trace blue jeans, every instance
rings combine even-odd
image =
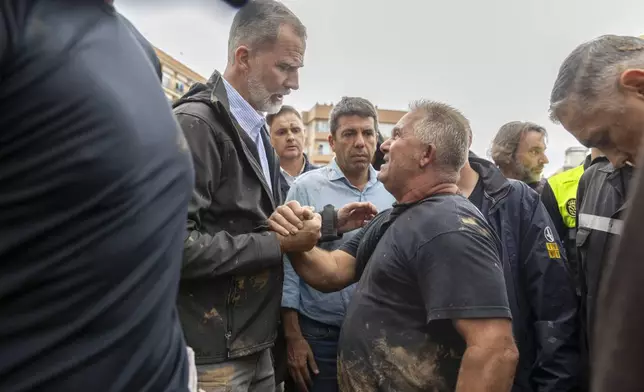
[[[299,319],[302,334],[310,346],[320,373],[312,376],[313,385],[308,392],[339,392],[337,377],[337,356],[338,342],[341,328],[321,323],[301,315]],[[289,381],[286,384],[286,392],[299,392],[289,377]]]

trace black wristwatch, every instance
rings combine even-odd
[[[327,204],[323,209],[321,213],[322,222],[321,231],[321,237],[319,242],[325,242],[334,241],[342,238],[342,234],[338,233],[337,228],[337,212],[332,204]]]

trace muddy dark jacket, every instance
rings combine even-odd
[[[264,179],[256,146],[230,114],[227,96],[221,75],[216,71],[206,84],[196,84],[174,106],[174,112],[183,130],[193,156],[195,172],[195,187],[189,207],[182,274],[178,300],[178,309],[187,344],[195,350],[197,364],[217,363],[229,359],[248,355],[272,346],[276,335],[283,279],[282,257],[278,240],[274,233],[267,231],[266,221],[280,200],[279,165],[265,128],[262,133],[272,177],[272,192]]]
[[[533,392],[568,392],[576,385],[579,368],[578,305],[573,281],[566,268],[562,244],[546,210],[540,201],[539,195],[523,182],[506,179],[493,164],[470,153],[469,164],[479,175],[484,187],[484,198],[481,210],[500,238],[502,246],[500,250],[508,294],[508,298],[513,318],[513,329],[520,356],[512,392]]]

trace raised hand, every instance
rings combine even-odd
[[[369,202],[353,202],[347,204],[338,210],[337,217],[337,228],[338,233],[343,233],[362,227],[378,213],[376,206]]]

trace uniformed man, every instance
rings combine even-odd
[[[576,167],[550,177],[545,184],[542,193],[542,201],[551,218],[560,238],[563,240],[567,256],[568,266],[573,277],[577,282],[578,268],[576,250],[576,245],[577,201],[577,192],[579,181],[583,173],[587,169],[594,163],[601,159],[599,150],[593,148],[582,164]],[[577,289],[579,292],[579,287],[577,284]]]
[[[551,118],[560,123],[585,146],[599,148],[609,161],[593,165],[581,177],[577,195],[578,214],[577,227],[577,244],[582,305],[581,310],[586,316],[588,342],[592,343],[594,326],[593,322],[604,318],[595,316],[597,293],[604,270],[609,264],[612,248],[616,247],[620,235],[627,206],[626,197],[644,127],[644,40],[634,37],[606,35],[580,45],[564,60],[553,88],[550,103]],[[602,362],[602,366],[591,365],[594,370],[606,369],[607,374],[611,374],[608,365],[617,363],[621,367],[622,361],[612,356],[613,361]],[[625,390],[612,383],[604,383],[620,390]],[[593,344],[589,344],[589,354],[593,355]]]

